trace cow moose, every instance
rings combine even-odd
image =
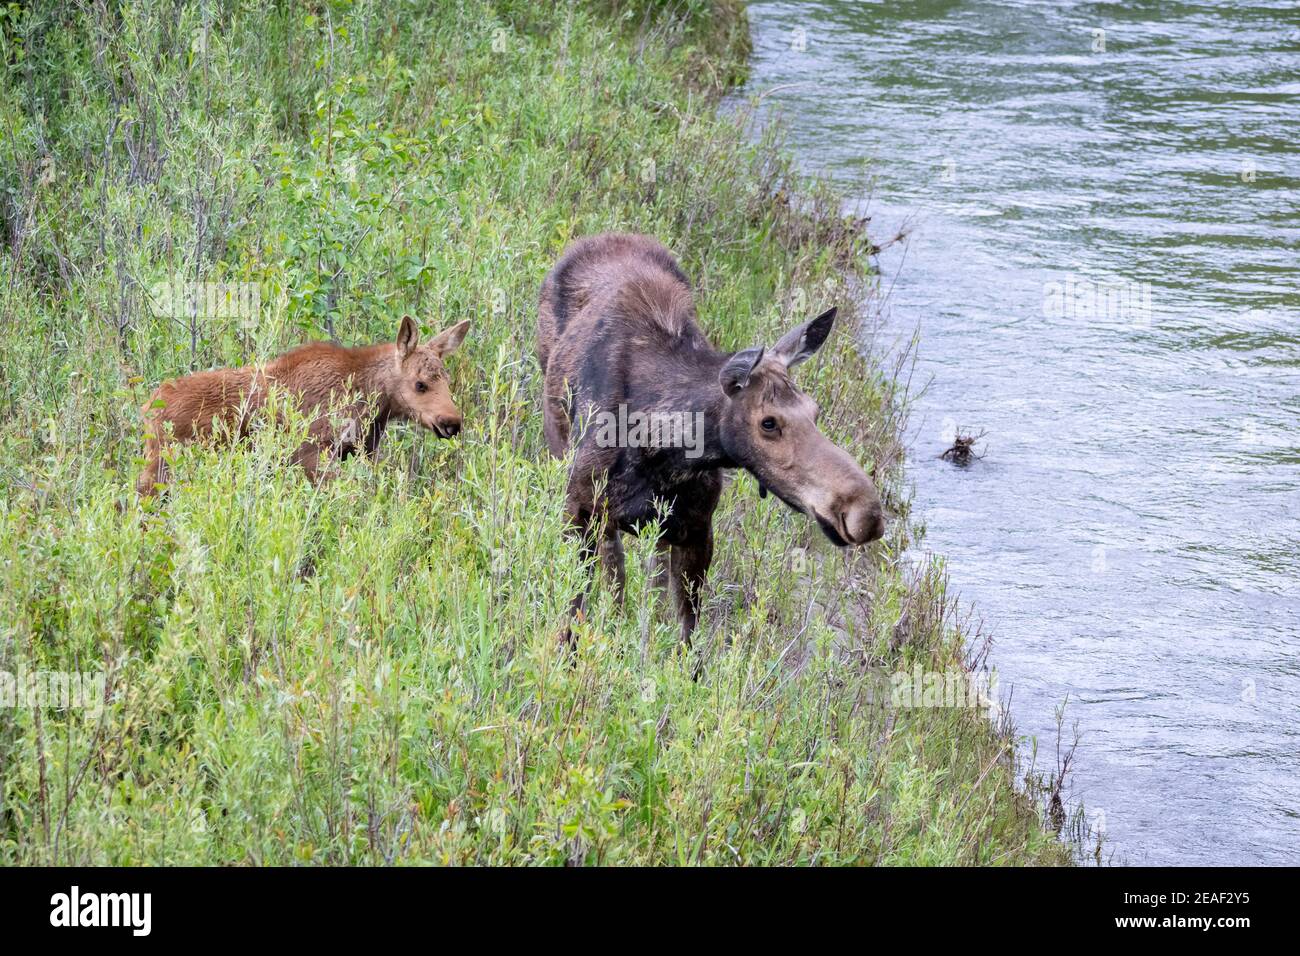
[[[270,389],[277,386],[311,419],[306,439],[292,457],[314,483],[327,476],[329,461],[345,459],[360,448],[373,455],[389,421],[408,419],[446,439],[458,434],[463,419],[451,396],[444,359],[461,345],[469,329],[469,320],[455,324],[421,346],[417,326],[408,315],[401,320],[395,341],[353,348],[317,341],[296,348],[263,365],[198,372],[162,383],[142,410],[146,420],[145,466],[137,482],[137,494],[146,498],[165,482],[164,453],[169,441],[185,442],[223,432],[235,437],[247,437],[254,415],[266,403]]]
[[[625,577],[621,536],[658,521],[657,578],[672,594],[686,644],[698,621],[701,588],[713,556],[712,518],[722,491],[722,469],[744,468],[757,478],[761,494],[772,493],[792,509],[813,519],[832,543],[841,547],[862,545],[882,537],[885,523],[880,499],[871,479],[848,453],[831,442],[817,428],[818,405],[791,382],[790,370],[819,350],[831,330],[836,313],[833,308],[787,332],[772,348],[754,347],[731,353],[715,349],[699,328],[689,281],[669,250],[651,236],[605,233],[571,243],[542,283],[538,314],[538,354],[544,377],[544,433],[550,453],[561,458],[574,446],[564,508],[586,560],[599,557],[621,600]],[[572,615],[581,615],[585,594],[574,598]],[[636,418],[639,431],[621,427]]]

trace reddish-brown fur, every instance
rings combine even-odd
[[[146,420],[145,467],[136,485],[139,495],[148,496],[164,481],[165,449],[170,442],[186,442],[220,433],[233,437],[246,437],[254,414],[263,407],[273,386],[292,399],[303,413],[312,417],[307,439],[293,456],[314,482],[325,475],[326,460],[342,459],[360,449],[372,454],[389,420],[408,419],[447,438],[460,431],[462,418],[451,397],[443,358],[459,347],[468,329],[468,321],[459,322],[421,347],[414,322],[408,317],[402,320],[396,341],[350,349],[321,341],[300,346],[262,366],[220,369],[195,373],[162,383],[142,410]]]

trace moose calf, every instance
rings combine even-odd
[[[311,418],[307,440],[295,451],[294,460],[314,483],[324,476],[325,459],[344,459],[360,448],[373,454],[389,421],[407,418],[447,439],[459,433],[463,417],[452,400],[443,359],[461,345],[469,328],[468,320],[453,325],[422,346],[418,344],[419,332],[409,316],[402,318],[395,341],[350,349],[321,341],[300,346],[262,366],[222,369],[195,373],[162,383],[142,410],[146,420],[145,467],[137,482],[138,495],[146,497],[165,481],[164,452],[168,441],[186,442],[213,434],[220,426],[236,437],[247,437],[253,414],[265,404],[270,386],[277,386]]]
[[[817,404],[793,384],[789,370],[815,353],[829,335],[836,312],[833,308],[787,333],[769,351],[759,346],[732,353],[715,350],[698,327],[689,282],[670,252],[652,237],[608,233],[575,241],[542,283],[538,316],[538,353],[544,376],[544,431],[551,454],[561,458],[575,444],[565,507],[587,557],[599,555],[621,594],[624,562],[620,535],[659,520],[658,559],[676,603],[684,642],[697,624],[700,591],[713,555],[712,520],[722,489],[722,469],[743,468],[790,508],[811,518],[836,546],[861,545],[883,536],[884,518],[876,488],[855,460],[816,429]],[[622,432],[635,417],[641,430]],[[574,600],[574,614],[581,610],[583,596]]]

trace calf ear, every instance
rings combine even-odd
[[[764,355],[764,347],[744,349],[734,354],[724,365],[719,373],[719,381],[726,395],[733,396],[748,385],[752,374]]]
[[[406,315],[401,319],[396,339],[396,344],[398,357],[403,359],[410,355],[418,344],[419,334],[418,328],[410,316]]]
[[[470,320],[464,320],[438,334],[430,343],[430,347],[440,356],[444,356],[453,352],[461,345],[467,334],[470,324]]]
[[[787,368],[791,368],[810,357],[822,346],[830,332],[837,313],[837,307],[833,307],[815,318],[791,330],[774,346],[773,353]]]

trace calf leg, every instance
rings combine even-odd
[[[309,426],[307,439],[295,452],[292,458],[293,462],[302,467],[309,481],[316,486],[334,476],[337,463],[352,452],[364,439],[364,407],[358,404],[347,407],[338,413],[320,415]]]
[[[162,442],[160,437],[161,423],[146,425],[148,432],[146,436],[144,449],[145,465],[137,481],[136,488],[139,498],[151,497],[158,486],[165,482],[165,477]]]
[[[310,440],[301,444],[292,457],[293,463],[301,467],[309,481],[314,485],[318,485],[328,477],[328,468],[330,463],[328,454],[329,444]]]
[[[194,428],[190,426],[168,420],[163,409],[155,407],[160,393],[156,392],[144,409],[145,428],[144,452],[145,466],[137,480],[136,488],[139,498],[151,497],[160,486],[168,482],[166,456],[169,444],[173,441],[184,442],[192,439]]]

